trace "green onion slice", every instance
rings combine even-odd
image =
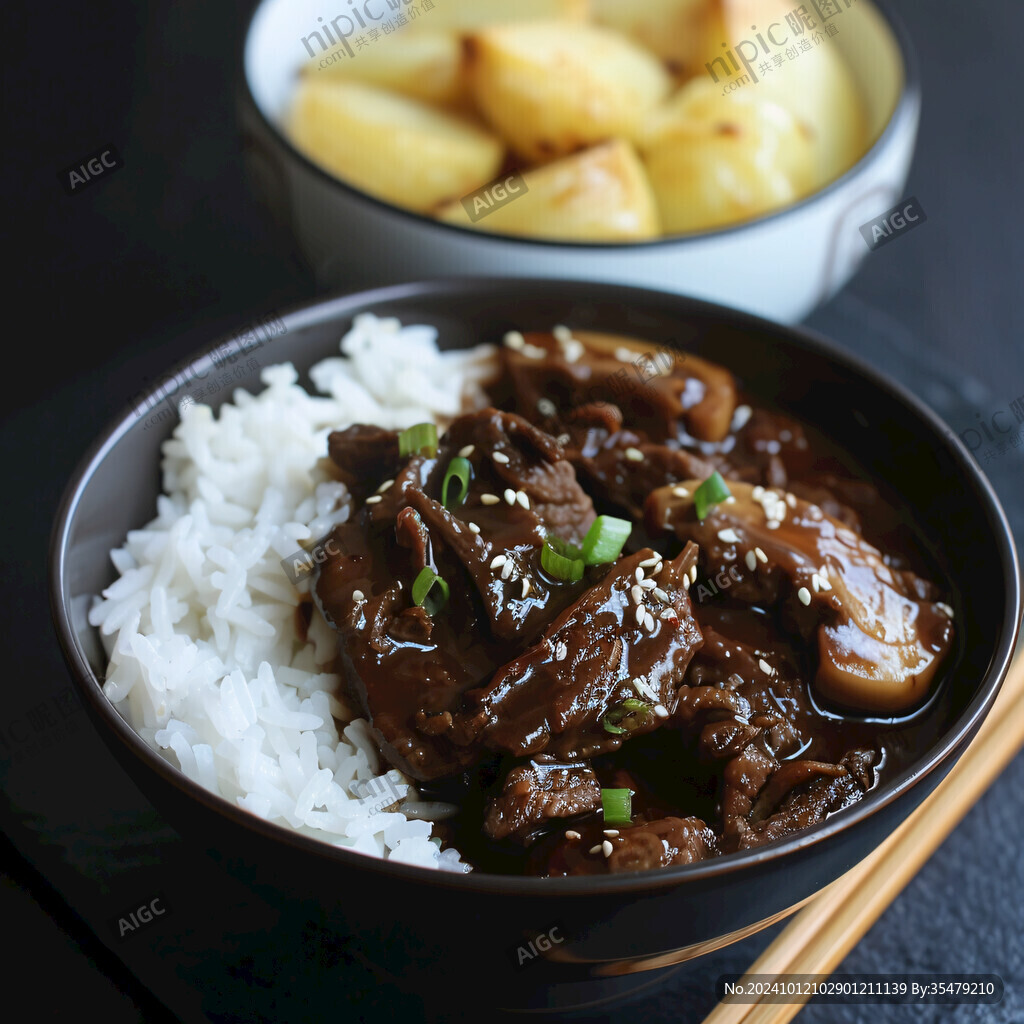
[[[438,448],[437,426],[432,423],[421,423],[402,431],[399,435],[399,449],[401,457],[417,454],[421,454],[430,457],[436,456]]]
[[[450,593],[448,584],[429,567],[424,567],[417,576],[412,587],[412,597],[415,604],[424,607],[428,614],[432,617],[440,611],[448,601]]]
[[[632,528],[630,521],[602,515],[595,520],[583,541],[582,550],[583,559],[586,565],[594,565],[614,562],[619,556]]]
[[[584,570],[584,562],[580,555],[579,550],[556,538],[548,537],[541,550],[541,563],[544,570],[555,579],[572,582],[576,582],[583,578]]]
[[[631,803],[632,791],[626,787],[619,789],[601,789],[602,813],[605,825],[630,825],[632,820]]]
[[[696,513],[698,520],[703,521],[711,507],[730,497],[731,493],[719,472],[715,470],[697,489],[694,495]]]
[[[472,466],[468,459],[461,457],[455,457],[450,462],[443,481],[441,494],[442,498],[442,503],[448,510],[456,507],[462,503],[468,493],[472,472]],[[452,495],[449,502],[449,485],[457,479],[459,485],[459,489],[457,494]]]
[[[634,731],[647,723],[651,712],[651,705],[634,698],[627,698],[620,704],[608,711],[601,720],[603,728],[608,732],[617,735]]]

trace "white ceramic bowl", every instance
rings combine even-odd
[[[376,199],[337,180],[303,156],[289,142],[282,128],[299,69],[309,58],[301,39],[317,27],[324,10],[320,0],[261,0],[246,33],[240,103],[248,166],[256,187],[296,241],[322,288],[351,288],[448,275],[558,277],[639,285],[694,296],[787,323],[797,322],[845,285],[869,251],[858,228],[902,200],[918,128],[922,95],[906,34],[876,2],[862,0],[843,14],[842,28],[828,43],[837,46],[850,66],[866,107],[872,146],[856,165],[824,189],[784,209],[734,227],[629,244],[582,244],[515,238],[445,224]]]

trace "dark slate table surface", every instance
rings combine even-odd
[[[0,424],[3,462],[9,473],[2,543],[12,685],[0,719],[0,916],[9,939],[2,967],[10,990],[23,987],[52,1020],[86,1006],[112,1024],[131,1021],[385,1020],[401,1012],[422,1020],[420,1005],[381,983],[350,944],[324,946],[184,847],[95,740],[69,685],[50,629],[44,579],[47,536],[61,488],[86,445],[147,378],[250,316],[315,296],[316,285],[243,188],[230,71],[248,4],[115,0],[100,7],[59,3],[9,11],[7,205],[13,216],[6,350],[18,354]],[[1019,186],[1023,153],[1015,48],[1024,36],[1024,5],[1012,0],[967,5],[945,0],[903,0],[897,6],[916,40],[926,99],[920,142],[907,193],[919,197],[929,223],[871,256],[845,292],[808,321],[912,387],[960,432],[1024,395],[1024,214]],[[1000,974],[1007,988],[1001,1005],[970,1007],[823,1006],[812,1003],[799,1018],[808,1022],[992,1021],[1002,1024],[1024,1020],[1024,757],[1018,757],[840,967],[843,972],[967,972]],[[678,971],[667,982],[627,1006],[575,1019],[698,1021],[713,1007],[715,977],[745,968],[779,930],[778,926]],[[61,192],[55,172],[110,142],[121,152],[126,166],[75,199]],[[1024,541],[1023,449],[1001,452],[977,452]],[[120,944],[108,928],[111,917],[161,892],[169,910],[159,924]],[[340,976],[327,999],[322,981]]]

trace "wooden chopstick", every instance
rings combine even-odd
[[[823,891],[795,917],[749,968],[746,976],[772,974],[830,974],[879,917],[1024,745],[1024,655],[1013,663],[995,703],[974,740],[936,791],[874,852]],[[794,995],[794,1003],[719,1004],[705,1019],[705,1024],[784,1024],[796,1016],[806,1000]]]

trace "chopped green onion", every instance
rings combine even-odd
[[[586,565],[594,565],[614,562],[619,556],[632,528],[630,521],[602,515],[595,520],[583,541],[582,550],[583,558]]]
[[[632,790],[626,788],[618,789],[601,789],[602,813],[605,825],[630,825],[632,820],[631,803]]]
[[[731,493],[719,472],[715,471],[696,490],[694,496],[696,513],[698,520],[703,521],[711,507],[730,497]]]
[[[402,431],[399,435],[399,449],[401,457],[417,454],[421,454],[430,457],[436,456],[438,448],[437,427],[432,423],[421,423]]]
[[[451,509],[461,504],[465,499],[468,492],[472,471],[472,466],[468,459],[461,457],[455,457],[451,461],[446,472],[442,485],[442,503],[446,508]],[[453,495],[449,504],[449,485],[454,480],[458,480],[460,487],[457,495]]]
[[[432,617],[447,603],[450,593],[447,583],[429,567],[424,567],[417,576],[412,587],[412,596],[414,604],[424,607],[428,614]]]
[[[541,550],[541,563],[544,570],[555,579],[573,582],[579,581],[583,576],[585,566],[578,549],[566,544],[557,538],[548,537]]]
[[[602,726],[607,732],[617,735],[633,731],[647,723],[651,712],[651,705],[634,698],[627,698],[620,704],[608,711],[602,719]]]

